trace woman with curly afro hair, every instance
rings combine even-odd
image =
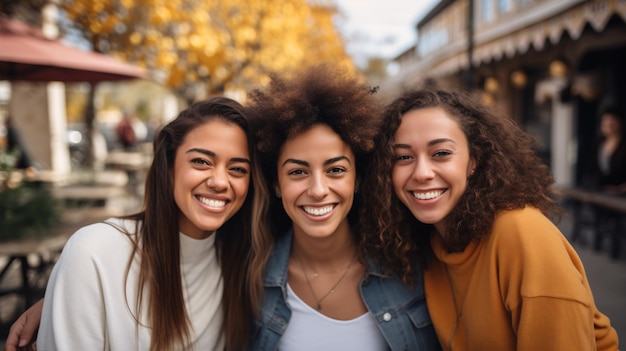
[[[581,260],[551,219],[558,211],[551,187],[553,179],[548,168],[533,151],[533,139],[511,120],[497,116],[469,95],[439,90],[433,87],[409,91],[392,102],[385,112],[371,167],[363,186],[374,194],[361,207],[361,232],[369,254],[390,273],[402,276],[408,282],[422,266],[414,264],[418,256],[425,262],[424,281],[428,308],[440,342],[445,350],[617,350],[617,336],[607,317],[597,310]]]
[[[359,244],[362,232],[356,225],[356,217],[361,201],[373,191],[359,186],[374,146],[381,111],[372,94],[355,76],[328,66],[315,66],[291,76],[273,76],[268,86],[250,94],[249,115],[258,140],[257,147],[266,180],[273,186],[268,212],[272,219],[272,233],[257,233],[252,239],[254,255],[250,274],[252,285],[262,292],[263,298],[256,324],[251,350],[438,350],[439,345],[427,311],[422,284],[413,290],[398,278],[387,276],[366,256]]]

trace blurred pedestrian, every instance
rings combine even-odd
[[[594,172],[592,178],[595,188],[608,194],[622,196],[626,195],[626,118],[623,111],[615,106],[607,106],[600,115],[600,134],[593,153],[594,159]],[[618,258],[621,247],[620,243],[624,214],[595,204],[594,208],[594,249],[598,251],[602,249],[605,236],[611,238],[611,257]]]
[[[124,112],[122,119],[120,121],[116,127],[116,132],[118,139],[125,151],[133,151],[136,149],[137,141],[137,136],[135,131],[133,117],[131,113]]]
[[[595,178],[596,183],[600,190],[604,191],[611,194],[626,194],[626,118],[623,112],[617,107],[610,106],[603,110],[600,117],[600,135],[597,144],[595,155],[596,159],[595,165],[596,169]]]

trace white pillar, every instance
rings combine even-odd
[[[572,162],[571,153],[574,147],[573,132],[573,123],[572,106],[568,103],[561,103],[558,98],[553,100],[552,111],[551,147],[552,153],[552,168],[557,187],[568,187],[573,185],[574,166]]]
[[[567,88],[567,81],[563,78],[552,78],[537,83],[535,94],[535,102],[539,104],[549,100],[551,104],[551,131],[550,138],[551,162],[550,167],[555,180],[555,187],[568,187],[572,186],[574,182],[575,164],[575,157],[572,157],[576,147],[576,141],[573,130],[573,110],[570,102],[561,102],[561,91]]]
[[[65,176],[70,172],[69,154],[66,136],[65,90],[63,83],[43,83],[13,82],[11,92],[11,98],[9,102],[8,110],[14,124],[21,134],[33,160],[39,164],[43,171],[51,171],[51,176],[55,179]]]

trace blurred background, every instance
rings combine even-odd
[[[4,337],[15,317],[43,294],[47,276],[67,237],[79,226],[110,216],[131,212],[141,207],[143,177],[151,159],[151,142],[156,129],[194,101],[215,95],[226,95],[245,103],[247,92],[266,83],[271,72],[286,72],[323,61],[359,73],[367,84],[379,87],[378,97],[387,102],[408,87],[423,83],[468,90],[498,111],[516,121],[536,138],[536,151],[551,168],[563,197],[564,216],[559,226],[582,255],[600,309],[612,318],[620,335],[626,335],[626,198],[623,192],[608,192],[594,182],[591,170],[597,168],[596,147],[601,135],[602,111],[610,107],[623,117],[626,103],[626,2],[621,0],[246,0],[1,0],[0,15],[0,338]]]

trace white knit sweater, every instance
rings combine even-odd
[[[141,309],[140,324],[136,323],[135,312],[138,271],[138,259],[134,260],[127,278],[126,270],[132,247],[129,237],[108,224],[98,223],[81,228],[68,241],[59,260],[54,268],[47,286],[42,318],[37,341],[38,350],[149,350],[151,330],[146,326],[146,308]],[[185,303],[193,328],[191,335],[193,350],[220,350],[224,349],[222,304],[223,282],[215,248],[215,234],[204,240],[193,239],[181,233],[181,266]],[[134,230],[134,222],[110,219],[106,221]]]

